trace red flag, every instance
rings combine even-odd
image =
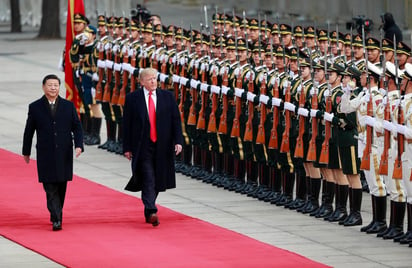
[[[70,50],[75,34],[73,25],[74,23],[74,14],[79,13],[85,15],[85,11],[84,4],[83,0],[69,0],[68,3],[67,17],[66,30],[65,58],[65,81],[66,95],[66,99],[73,102],[78,112],[80,107],[80,100],[77,92],[75,88],[73,77],[73,72],[70,59]]]

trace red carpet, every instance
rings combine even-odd
[[[0,149],[0,234],[67,267],[223,267],[327,267],[299,255],[263,243],[245,236],[176,212],[163,207],[158,208],[161,224],[155,228],[144,222],[142,215],[143,208],[140,199],[121,193],[82,178],[76,177],[69,183],[63,219],[63,231],[52,232],[43,189],[37,181],[35,161],[31,161],[27,166],[21,156]]]

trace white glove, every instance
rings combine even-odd
[[[325,112],[324,115],[324,119],[327,121],[331,122],[332,121],[334,116],[333,113],[329,113]]]
[[[294,112],[295,112],[295,110],[296,106],[293,104],[289,102],[285,102],[284,104],[284,108],[289,111]]]
[[[244,91],[243,89],[235,88],[235,96],[240,97],[241,97]]]
[[[227,95],[227,92],[231,89],[229,87],[223,86],[222,86],[221,90],[222,88],[222,94]]]
[[[173,83],[179,83],[180,77],[180,76],[173,74],[172,81],[173,79]]]
[[[122,46],[122,50],[121,50],[123,55],[124,53],[125,55],[126,51],[128,51],[128,48],[126,46]]]
[[[308,109],[300,107],[299,109],[298,107],[298,115],[305,116],[303,117],[308,117],[309,113]]]
[[[106,68],[106,64],[104,60],[99,60],[101,59],[97,60],[97,67],[100,68],[105,69]]]
[[[133,74],[136,68],[130,65],[129,64],[128,69],[127,71],[131,74]]]
[[[364,102],[369,102],[370,98],[370,96],[369,92],[366,92],[364,96],[362,97],[361,101]]]
[[[160,75],[159,79],[160,78],[159,80],[162,82],[165,82],[168,77],[168,75],[162,73],[159,73]]]
[[[367,115],[365,116],[364,117],[365,123],[370,126],[373,127],[374,127],[375,123],[376,118],[375,120],[375,118],[368,115]]]
[[[186,57],[182,57],[181,59],[180,57],[180,65],[182,66],[186,64],[187,62]]]
[[[209,85],[205,83],[201,83],[200,86],[201,91],[207,92],[208,91],[208,87]]]
[[[99,81],[99,77],[97,73],[93,73],[92,78],[93,81]]]
[[[330,92],[329,89],[327,89],[325,90],[323,95],[326,97],[329,97],[330,96]]]
[[[396,124],[396,129],[397,133],[401,133],[401,134],[405,135],[405,133],[407,129],[405,125],[400,124]]]
[[[80,71],[78,70],[76,70],[75,73],[76,78],[79,78],[80,76]]]
[[[186,86],[187,83],[189,79],[188,79],[184,77],[180,77],[180,85]]]
[[[315,109],[311,109],[310,112],[310,116],[312,117],[316,117],[317,113],[319,110]]]
[[[105,67],[109,69],[113,69],[113,63],[114,65],[113,61],[109,60],[105,60]]]
[[[111,44],[110,43],[106,43],[104,47],[104,50],[107,51],[111,49]]]
[[[290,85],[290,81],[286,80],[283,82],[283,88],[285,89]]]
[[[211,92],[215,94],[220,94],[220,92],[221,88],[219,86],[211,85]]]
[[[251,92],[247,92],[247,100],[251,102],[253,102],[256,95],[257,94],[255,94]]]
[[[383,124],[382,122],[384,129],[385,129],[393,133],[396,132],[396,128],[393,123],[386,120],[383,120]]]
[[[128,71],[129,72],[131,64],[130,66],[130,63],[122,63],[121,65],[123,66],[121,67],[124,71]]]
[[[278,107],[279,107],[282,101],[280,98],[273,97],[272,100],[272,105]]]
[[[128,51],[128,55],[131,56],[133,56],[135,52],[136,51],[132,48],[131,47]]]
[[[302,85],[299,85],[297,89],[297,93],[300,93],[302,89]]]
[[[175,54],[172,58],[172,64],[174,65],[175,64],[177,59],[176,55]]]
[[[119,63],[114,63],[113,69],[116,71],[121,71],[121,69],[122,65]]]
[[[269,100],[269,96],[261,94],[259,97],[259,101],[263,104],[267,105],[267,104]]]
[[[87,35],[83,33],[84,34],[81,34],[79,43],[81,44],[79,45],[84,45],[87,41],[88,39]]]
[[[118,52],[119,48],[120,48],[119,45],[117,45],[117,44],[113,46],[112,49],[114,52]]]
[[[317,88],[316,90],[313,86],[310,91],[310,95],[312,96],[316,94],[315,93],[317,94]]]
[[[191,87],[192,88],[196,89],[198,85],[200,82],[200,81],[193,79],[192,79],[190,83]]]
[[[206,71],[208,68],[208,64],[203,62],[201,64],[201,68],[199,68],[203,71]]]

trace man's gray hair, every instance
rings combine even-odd
[[[147,68],[142,69],[140,73],[139,74],[139,81],[144,80],[145,77],[151,74],[154,74],[156,77],[158,72],[156,69],[149,67]]]

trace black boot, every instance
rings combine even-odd
[[[115,153],[121,155],[123,154],[123,145],[122,141],[123,135],[123,131],[122,122],[118,122],[120,123],[117,123],[118,130],[117,139],[115,147]]]
[[[117,123],[114,121],[110,121],[110,129],[111,127],[110,135],[109,140],[110,138],[110,143],[108,144],[107,149],[110,152],[115,152],[117,129]]]
[[[89,122],[88,117],[90,117],[90,114],[89,116],[85,113],[80,113],[80,121],[82,126],[83,134],[83,138],[84,144],[86,144],[87,145],[90,133],[87,131],[89,131],[88,122]]]
[[[99,149],[103,149],[105,150],[107,149],[110,138],[110,130],[111,132],[110,124],[111,120],[107,120],[107,119],[105,120],[106,126],[107,138],[106,142],[98,146]]]
[[[362,219],[360,211],[361,207],[363,190],[361,189],[355,189],[351,188],[352,193],[350,202],[351,204],[351,210],[350,214],[347,219],[343,224],[345,226],[352,226],[361,225],[362,223]]]
[[[319,208],[315,211],[309,214],[311,215],[309,216],[313,216],[318,217],[319,214],[324,211],[325,207],[325,203],[327,196],[327,190],[326,181],[324,180],[322,180],[321,185],[321,202]]]
[[[368,225],[364,226],[359,230],[362,232],[366,232],[375,224],[376,220],[376,197],[373,195],[371,195],[372,214],[372,220]]]
[[[323,184],[327,186],[325,186],[326,190],[325,197],[325,201],[322,209],[319,209],[318,213],[314,216],[317,218],[325,218],[330,216],[333,212],[333,202],[335,194],[335,183],[324,180],[323,179]]]
[[[283,195],[276,204],[278,206],[283,206],[293,201],[293,191],[295,178],[295,174],[293,173],[285,172],[284,175],[284,188]]]
[[[282,179],[281,174],[282,174],[281,170],[275,167],[274,167],[270,169],[270,177],[272,181],[272,192],[273,192],[272,196],[267,199],[267,202],[270,202],[271,204],[275,204],[280,198],[282,194]]]
[[[307,210],[307,207],[311,206],[311,194],[312,196],[311,178],[309,176],[305,176],[305,186],[307,193],[306,192],[306,197],[305,204],[301,207],[297,209],[297,212],[301,212],[302,213]]]
[[[365,232],[368,234],[377,234],[383,232],[387,229],[386,217],[387,207],[387,199],[386,194],[385,196],[375,197],[377,196],[374,197],[375,201],[375,212],[376,216],[375,223]]]
[[[332,213],[330,217],[329,217],[325,219],[331,222],[338,222],[343,220],[346,219],[347,215],[347,201],[348,197],[349,189],[348,185],[338,185],[337,187],[338,191],[336,193],[335,211]]]
[[[412,204],[408,203],[407,206],[407,216],[408,220],[407,231],[404,236],[400,239],[399,240],[400,244],[408,244],[412,243]],[[396,240],[395,242],[397,242]]]
[[[321,179],[319,178],[311,178],[310,181],[311,179],[310,185],[311,183],[311,189],[310,204],[306,209],[303,213],[308,213],[314,215],[313,213],[319,208],[319,196],[321,184]]]
[[[389,229],[390,229],[387,233],[382,236],[383,239],[394,239],[394,238],[403,234],[403,228],[405,212],[406,202],[393,202],[393,206],[391,210],[391,214],[393,213],[394,215],[393,220],[393,224],[389,226],[388,230]]]
[[[296,180],[296,197],[294,201],[289,205],[289,209],[293,210],[302,208],[306,203],[306,199],[308,191],[307,187],[306,186],[306,176],[305,172],[302,171],[298,173]]]
[[[188,176],[188,174],[192,166],[192,145],[190,144],[185,144],[183,147],[183,164],[180,170],[180,172],[184,175]]]
[[[87,145],[99,145],[101,141],[100,136],[100,132],[102,120],[101,118],[93,118],[95,117],[91,118],[91,134],[89,140],[89,144]]]
[[[353,203],[351,202],[352,198],[352,189],[350,186],[348,189],[348,193],[349,207],[349,211],[352,212],[353,208]],[[343,225],[347,220],[349,220],[350,213],[346,218],[339,221],[339,225]]]

